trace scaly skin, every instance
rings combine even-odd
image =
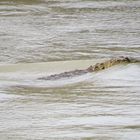
[[[91,66],[86,69],[80,70],[75,70],[67,72],[59,73],[61,74],[56,74],[45,77],[37,78],[40,80],[58,80],[64,78],[68,78],[76,76],[78,76],[88,73],[94,72],[98,72],[98,71],[106,69],[110,67],[118,64],[129,63],[133,63],[140,62],[140,60],[138,59],[127,57],[120,57],[116,58],[113,58],[104,62],[95,64],[96,65]]]

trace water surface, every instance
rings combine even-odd
[[[39,77],[71,70],[76,69],[82,69],[101,61],[110,58],[125,55],[133,57],[140,57],[140,4],[139,0],[126,0],[118,1],[112,0],[108,1],[102,0],[57,0],[53,1],[49,0],[0,0],[0,138],[4,140],[21,140],[29,139],[33,140],[37,139],[41,140],[46,139],[74,139],[119,140],[140,140],[140,134],[140,67],[139,63],[123,65],[119,65],[98,73],[87,74],[80,76],[54,81],[42,81],[36,79]]]

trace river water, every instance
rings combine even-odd
[[[82,69],[101,61],[112,57],[123,56],[140,57],[140,0],[112,0],[108,1],[102,0],[0,0],[0,139],[5,140],[51,140],[59,139],[70,140],[74,139],[85,140],[140,140],[140,67],[139,63],[123,65],[119,65],[97,73],[87,74],[80,76],[53,81],[49,81],[37,80],[37,78],[48,75],[76,69]]]

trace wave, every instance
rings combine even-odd
[[[115,79],[119,80],[123,79],[130,80],[135,78],[139,75],[138,73],[139,65],[135,64],[131,64],[127,65],[126,64],[122,65],[118,65],[108,69],[100,72],[88,73],[87,73],[73,77],[66,77],[61,79],[55,80],[38,80],[38,78],[53,74],[59,73],[76,69],[83,69],[95,64],[95,63],[103,61],[103,59],[99,59],[101,60],[86,60],[68,61],[50,62],[40,63],[36,63],[16,64],[6,64],[0,65],[0,87],[2,88],[10,86],[25,87],[58,87],[77,83],[85,81],[89,82],[89,81],[93,82],[100,81],[98,80],[103,81],[104,84],[106,81]]]

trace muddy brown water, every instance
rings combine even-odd
[[[0,139],[5,140],[43,140],[45,139],[50,140],[61,139],[70,140],[74,139],[85,140],[140,140],[140,67],[139,63],[131,64],[119,65],[97,73],[87,74],[55,81],[45,81],[37,80],[37,78],[48,75],[76,69],[86,68],[90,65],[112,57],[123,56],[140,57],[140,0],[126,0],[118,1],[112,0],[108,1],[102,0],[57,0],[53,1],[49,0],[0,0]]]

